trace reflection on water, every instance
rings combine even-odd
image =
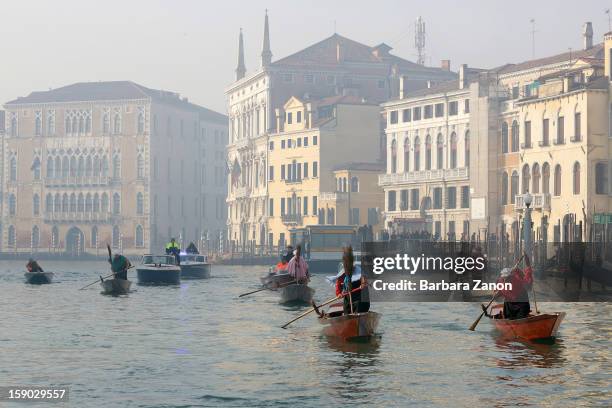
[[[54,284],[35,287],[24,284],[22,263],[0,261],[0,384],[70,385],[71,407],[188,407],[197,406],[300,407],[398,406],[441,407],[572,406],[609,406],[610,350],[612,307],[608,304],[539,304],[539,309],[568,311],[555,344],[525,343],[500,339],[490,322],[483,320],[474,333],[466,330],[480,312],[478,304],[458,303],[372,303],[372,310],[381,314],[379,337],[368,343],[344,342],[325,336],[315,314],[307,315],[284,330],[279,327],[306,310],[307,306],[280,306],[278,293],[266,291],[241,298],[237,295],[256,288],[264,267],[214,267],[211,280],[191,280],[178,286],[137,286],[127,296],[100,296],[98,285],[79,292],[80,287],[97,279],[108,270],[107,262],[79,263],[45,262],[44,268],[57,272]],[[333,290],[319,274],[311,279],[317,302],[333,297]]]

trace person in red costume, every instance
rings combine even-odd
[[[528,255],[524,254],[525,268],[522,270],[517,267],[515,269],[505,268],[501,271],[498,283],[512,283],[512,289],[503,289],[498,292],[504,297],[503,316],[498,314],[493,318],[519,319],[527,317],[530,311],[530,307],[528,291],[533,283],[533,272]]]

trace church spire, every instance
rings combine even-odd
[[[245,78],[244,77],[246,73],[246,69],[244,59],[244,52],[243,39],[242,28],[240,29],[239,40],[238,63],[236,70],[235,69],[236,75],[236,80],[241,80],[239,79]]]
[[[266,8],[265,19],[264,31],[263,46],[261,56],[261,63],[262,67],[268,67],[271,63],[272,57],[272,53],[270,47],[269,25],[267,9]]]

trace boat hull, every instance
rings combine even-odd
[[[278,289],[280,296],[280,303],[290,303],[294,302],[311,303],[315,290],[311,288],[304,284],[292,284]]]
[[[287,284],[290,282],[295,281],[295,278],[290,275],[286,273],[277,274],[271,273],[260,277],[260,281],[263,286],[267,286],[271,288],[276,288]]]
[[[168,267],[162,266],[160,267],[138,267],[137,272],[138,284],[180,284],[181,269],[177,266]]]
[[[211,269],[211,264],[183,264],[183,262],[180,266],[181,272],[181,278],[186,279],[205,279],[210,277]]]
[[[127,280],[119,279],[108,279],[101,282],[101,286],[104,294],[115,295],[127,294],[129,292],[131,285],[131,281]]]
[[[530,314],[527,318],[519,319],[491,319],[493,324],[503,337],[512,338],[516,338],[524,340],[544,340],[556,337],[560,325],[566,314],[565,312],[555,312],[553,313]],[[492,314],[494,314],[503,308],[500,304],[492,309]]]
[[[47,284],[51,283],[54,276],[53,272],[26,272],[24,275],[27,283],[32,284]]]
[[[364,313],[358,313],[333,317],[324,317],[319,319],[320,323],[325,325],[323,332],[326,336],[339,338],[345,340],[355,340],[371,338],[375,333],[381,316],[375,312],[366,312]]]

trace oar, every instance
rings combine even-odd
[[[315,307],[313,304],[313,308],[303,313],[292,320],[286,323],[286,324],[280,327],[284,329],[288,326],[294,322],[315,311],[319,308],[331,303],[346,296],[351,293],[361,289],[363,288],[359,287],[354,289],[351,292],[343,293],[334,298],[330,299],[327,301]]]
[[[294,280],[282,286],[280,286],[276,288],[271,288],[267,285],[264,286],[264,287],[257,290],[245,293],[242,294],[238,296],[239,298],[252,294],[266,290],[272,290],[285,287],[297,282],[297,280]]]
[[[81,288],[78,290],[82,290],[99,282],[97,279],[96,281]],[[102,280],[110,277],[114,275],[114,273],[113,273],[109,275],[104,277],[105,278],[101,278]]]
[[[484,315],[485,315],[486,311],[490,306],[493,302],[497,296],[499,292],[497,290],[491,300],[480,315],[469,328],[470,331],[474,331],[477,326]],[[512,269],[512,270],[516,268],[523,258],[524,256],[525,255],[521,256]]]

